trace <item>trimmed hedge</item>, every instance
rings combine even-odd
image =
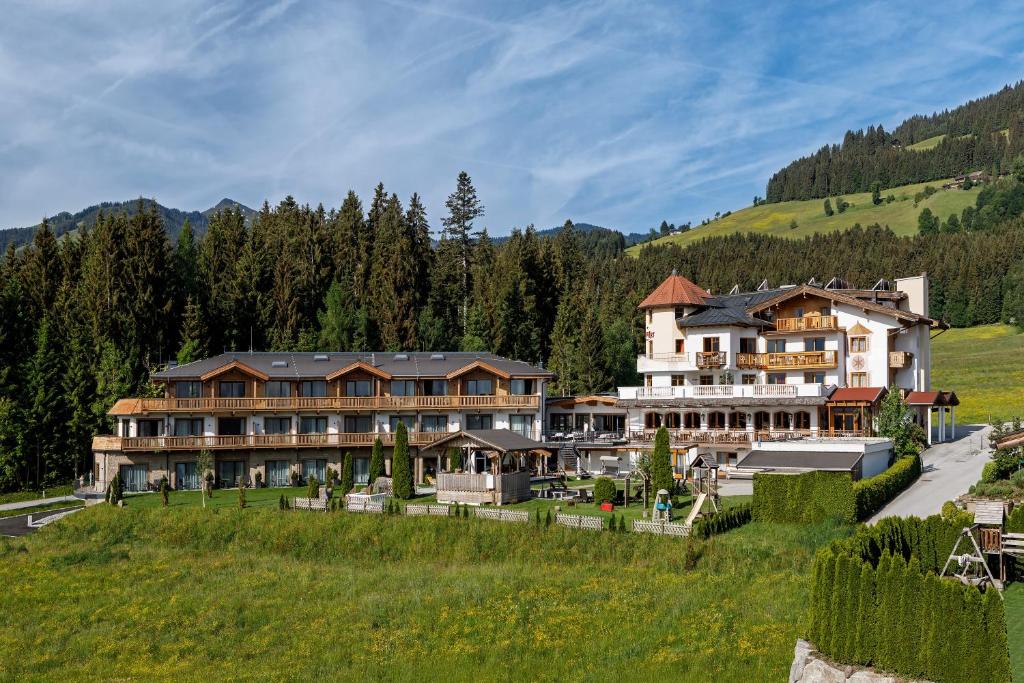
[[[947,520],[935,515],[924,520],[887,518],[874,527],[861,527],[855,536],[836,542],[818,552],[814,565],[808,636],[821,652],[837,661],[875,667],[905,676],[954,683],[973,681],[1005,682],[1010,680],[1009,656],[1003,602],[995,589],[982,591],[937,575],[965,521],[960,513]]]
[[[604,501],[615,502],[617,494],[617,488],[615,483],[611,478],[602,476],[596,479],[593,491],[595,503],[599,504]]]
[[[753,475],[753,503],[752,516],[754,521],[785,523],[816,523],[829,519],[837,519],[851,523],[855,521],[856,506],[851,476],[846,473],[824,472],[816,471],[796,475],[761,473]]]
[[[919,455],[901,457],[889,468],[876,476],[858,481],[853,484],[853,490],[856,500],[856,512],[858,521],[867,519],[880,510],[890,501],[898,495],[917,479],[922,471],[922,463]]]
[[[704,539],[714,534],[722,533],[742,526],[752,521],[752,505],[748,503],[727,509],[708,517],[702,517],[695,522],[691,530],[691,536]]]

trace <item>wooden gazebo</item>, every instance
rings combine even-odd
[[[458,448],[463,450],[464,472],[440,472],[437,478],[437,499],[439,503],[504,504],[530,499],[531,459],[548,456],[555,449],[545,443],[539,442],[507,429],[491,430],[463,430],[437,440],[422,450]]]

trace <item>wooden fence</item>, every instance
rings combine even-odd
[[[689,536],[691,527],[684,524],[676,524],[665,522],[659,522],[638,520],[634,520],[632,528],[633,532],[638,533],[647,533],[661,535],[681,536],[682,537]]]
[[[576,515],[556,513],[555,518],[555,524],[569,528],[601,531],[604,527],[603,517],[588,515]]]
[[[293,510],[307,510],[328,512],[328,499],[297,497],[293,499]]]
[[[522,523],[529,522],[530,516],[528,512],[524,511],[516,511],[497,508],[481,508],[475,509],[475,517],[480,518],[508,522],[520,522]]]
[[[450,506],[446,505],[414,504],[406,505],[405,514],[409,516],[450,516]]]

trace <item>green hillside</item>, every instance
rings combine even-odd
[[[895,201],[874,206],[871,202],[871,194],[866,192],[843,196],[850,205],[843,214],[836,212],[831,216],[824,215],[822,199],[774,203],[745,208],[703,226],[655,240],[653,244],[674,244],[683,245],[707,237],[727,235],[739,232],[761,232],[789,238],[800,238],[821,232],[844,230],[859,222],[863,226],[874,224],[888,225],[895,233],[902,235],[916,234],[919,214],[925,206],[944,221],[953,212],[958,216],[965,207],[974,204],[980,188],[976,187],[969,190],[940,190],[946,179],[883,190],[881,196],[894,195]],[[914,196],[928,184],[939,190],[915,206]],[[637,244],[626,252],[636,256],[641,247]],[[795,219],[797,228],[790,226]]]
[[[1024,335],[1014,327],[1003,325],[987,325],[970,328],[951,329],[936,336],[932,344],[932,387],[955,391],[961,403],[956,414],[958,423],[988,423],[992,418],[1009,419],[1015,416],[1024,416],[1024,369],[1018,361],[1024,351]]]
[[[917,151],[922,151],[934,148],[947,136],[942,134],[918,142],[907,146],[905,149]]]

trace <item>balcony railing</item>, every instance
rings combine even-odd
[[[780,318],[775,321],[776,330],[782,332],[819,331],[838,330],[837,317],[833,315],[813,315],[796,318]]]
[[[649,400],[683,398],[690,399],[741,398],[784,398],[809,397],[814,398],[827,396],[833,385],[813,383],[800,383],[798,384],[752,384],[700,385],[641,387],[620,387],[619,399],[630,399]]]
[[[698,368],[715,368],[725,366],[727,361],[727,353],[720,351],[708,351],[696,353],[696,364]]]
[[[382,396],[360,397],[288,397],[198,398],[149,398],[140,400],[142,412],[186,412],[190,413],[220,411],[247,412],[290,412],[306,410],[315,411],[451,409],[496,408],[514,408],[535,409],[539,407],[540,399],[539,395],[451,395],[447,396]]]
[[[807,369],[836,368],[838,355],[834,350],[825,351],[786,352],[766,353],[743,353],[737,354],[736,364],[738,368],[745,369]]]
[[[272,434],[133,437],[119,439],[120,450],[130,451],[201,450],[267,448],[368,446],[373,444],[374,440],[379,437],[385,446],[394,446],[395,433],[360,432],[352,433]],[[409,445],[428,445],[446,436],[450,432],[409,432]],[[108,444],[111,450],[116,450],[112,439]]]
[[[910,367],[912,363],[913,355],[911,352],[901,351],[891,351],[889,354],[889,367],[893,369],[901,369]]]
[[[687,353],[652,353],[650,354],[642,354],[637,357],[637,371],[641,373],[646,371],[669,370],[683,370],[695,368],[693,354]]]

